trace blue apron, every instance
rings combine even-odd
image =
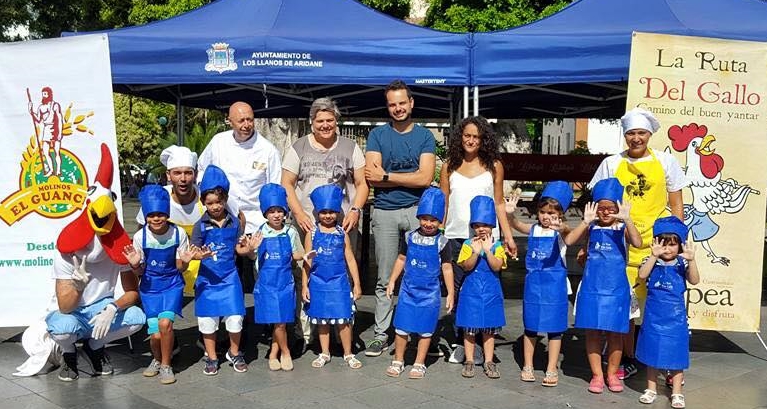
[[[528,240],[528,250],[525,258],[527,273],[525,279],[523,298],[523,316],[524,328],[529,331],[557,333],[567,330],[568,303],[567,294],[567,270],[561,256],[558,242],[559,233],[555,231],[553,236],[545,237],[539,237],[532,235],[536,228],[541,229],[541,227],[534,224],[531,228]]]
[[[235,218],[229,227],[206,229],[202,229],[203,244],[217,252],[215,257],[209,257],[201,261],[197,280],[195,284],[195,313],[197,317],[218,317],[234,315],[245,315],[245,308],[242,287],[235,264],[235,247],[238,240],[239,225]]]
[[[175,245],[164,249],[152,249],[147,247],[147,235],[151,234],[145,225],[143,228],[142,247],[145,257],[145,270],[140,279],[139,292],[143,309],[148,318],[155,318],[162,312],[171,311],[181,316],[184,282],[181,273],[176,267],[176,253],[179,243],[179,229],[174,225],[169,223],[169,227],[175,230]]]
[[[686,283],[684,262],[681,257],[677,257],[677,264],[672,266],[655,265],[647,281],[648,291],[643,320],[637,342],[636,357],[647,366],[671,370],[681,370],[689,368],[689,333],[684,295],[686,288]]]
[[[625,224],[620,230],[605,228],[596,228],[592,225],[589,230],[589,240],[588,257],[576,301],[575,327],[596,330],[601,330],[622,333],[627,333],[629,329],[630,287],[625,273],[626,265]]]
[[[275,237],[264,237],[258,249],[258,277],[254,287],[254,307],[255,311],[254,318],[256,323],[290,323],[294,322],[296,300],[294,279],[292,272],[292,247],[288,233],[284,232]]]
[[[456,313],[456,326],[463,328],[487,329],[501,327],[506,325],[503,302],[503,295],[500,280],[500,272],[493,271],[489,266],[486,255],[480,256],[474,269],[465,273],[464,280],[459,293],[459,307]]]
[[[327,319],[352,319],[352,307],[350,295],[350,286],[345,258],[345,236],[343,231],[340,227],[336,227],[339,234],[321,232],[318,225],[313,234],[312,243],[312,248],[318,252],[312,263],[308,284],[310,296],[310,302],[306,308],[306,313],[310,318]]]
[[[439,318],[441,298],[440,281],[441,268],[439,242],[440,235],[433,236],[433,243],[429,245],[416,244],[412,240],[413,231],[407,235],[407,241],[408,247],[403,277],[394,318],[394,327],[402,331],[421,334],[434,333]]]

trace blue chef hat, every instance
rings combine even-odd
[[[170,207],[170,195],[164,188],[158,185],[147,185],[139,192],[139,201],[140,199],[142,213],[146,216],[152,213],[161,213],[169,217]]]
[[[617,178],[608,178],[599,181],[594,185],[592,193],[593,201],[596,202],[600,200],[608,200],[616,203],[622,200],[624,189]]]
[[[259,198],[260,208],[265,217],[268,210],[273,207],[280,207],[286,215],[290,212],[289,211],[287,200],[287,194],[285,188],[279,184],[269,183],[262,187],[259,193]]]
[[[496,227],[496,222],[497,216],[493,199],[487,196],[482,195],[478,195],[471,200],[470,205],[470,225],[476,223],[480,223],[494,227]]]
[[[343,197],[342,191],[336,184],[328,184],[317,187],[310,193],[310,198],[316,212],[325,211],[341,212],[341,208]]]
[[[685,243],[688,235],[688,228],[677,216],[667,216],[656,220],[653,226],[653,236],[657,236],[664,233],[672,233],[677,235],[680,239],[680,243]]]
[[[550,198],[556,200],[561,206],[564,213],[569,207],[573,198],[573,192],[568,182],[562,181],[553,181],[546,184],[541,195],[541,199]]]
[[[442,191],[438,188],[430,187],[424,191],[419,202],[416,216],[418,217],[426,215],[431,216],[442,222],[444,218],[445,210],[445,197]]]
[[[205,170],[202,180],[199,186],[200,192],[204,193],[205,192],[219,187],[228,193],[230,186],[230,184],[226,175],[222,169],[214,165],[209,165]]]

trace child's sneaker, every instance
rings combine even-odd
[[[616,373],[617,378],[620,380],[622,380],[626,378],[626,374],[624,365],[622,363],[617,370]]]
[[[159,374],[161,365],[160,361],[156,360],[157,359],[152,359],[152,361],[142,373],[143,377],[153,377]]]
[[[230,351],[227,351],[225,356],[228,361],[232,363],[233,367],[236,372],[241,373],[247,372],[248,366],[244,359],[244,355],[241,351],[236,355],[231,355]]]
[[[159,371],[159,380],[161,384],[171,384],[176,382],[175,376],[171,367],[169,366],[160,366]]]
[[[626,379],[638,373],[638,369],[634,358],[626,358],[622,366],[624,370],[623,378],[618,378],[622,380]]]
[[[377,339],[372,340],[367,346],[365,351],[365,355],[372,357],[379,356],[388,349],[388,345],[384,341]]]
[[[205,365],[203,370],[203,374],[208,376],[217,375],[218,373],[218,368],[219,362],[217,359],[215,360],[205,357],[204,360]]]

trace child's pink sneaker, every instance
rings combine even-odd
[[[605,384],[603,378],[600,376],[594,375],[591,380],[589,384],[588,391],[592,393],[599,394],[603,393],[604,388]]]

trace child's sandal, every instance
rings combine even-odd
[[[483,367],[484,371],[484,373],[488,378],[492,379],[496,379],[500,378],[500,373],[497,368],[496,364],[493,362],[486,362]]]
[[[416,363],[415,363],[411,369],[408,375],[409,379],[421,379],[425,377],[426,370],[426,366],[424,364]]]
[[[533,366],[527,366],[523,367],[520,373],[520,377],[521,381],[528,382],[535,382],[536,380],[533,370]]]
[[[356,356],[352,354],[348,355],[345,355],[343,358],[344,360],[348,365],[351,369],[358,369],[362,367],[362,362],[356,358]]]
[[[398,361],[394,360],[396,361],[392,361],[390,365],[385,372],[387,376],[394,377],[399,377],[404,370],[404,364],[402,361]]]
[[[672,408],[681,409],[686,407],[685,403],[685,399],[683,394],[672,394],[671,397],[671,406]]]
[[[545,371],[545,376],[542,381],[542,386],[549,387],[556,387],[558,384],[558,372],[556,371]]]
[[[645,389],[642,395],[638,399],[640,403],[647,404],[653,404],[657,397],[657,392],[653,390],[647,389]]]
[[[330,362],[331,358],[330,354],[320,353],[317,358],[312,361],[311,366],[315,368],[321,368]]]

